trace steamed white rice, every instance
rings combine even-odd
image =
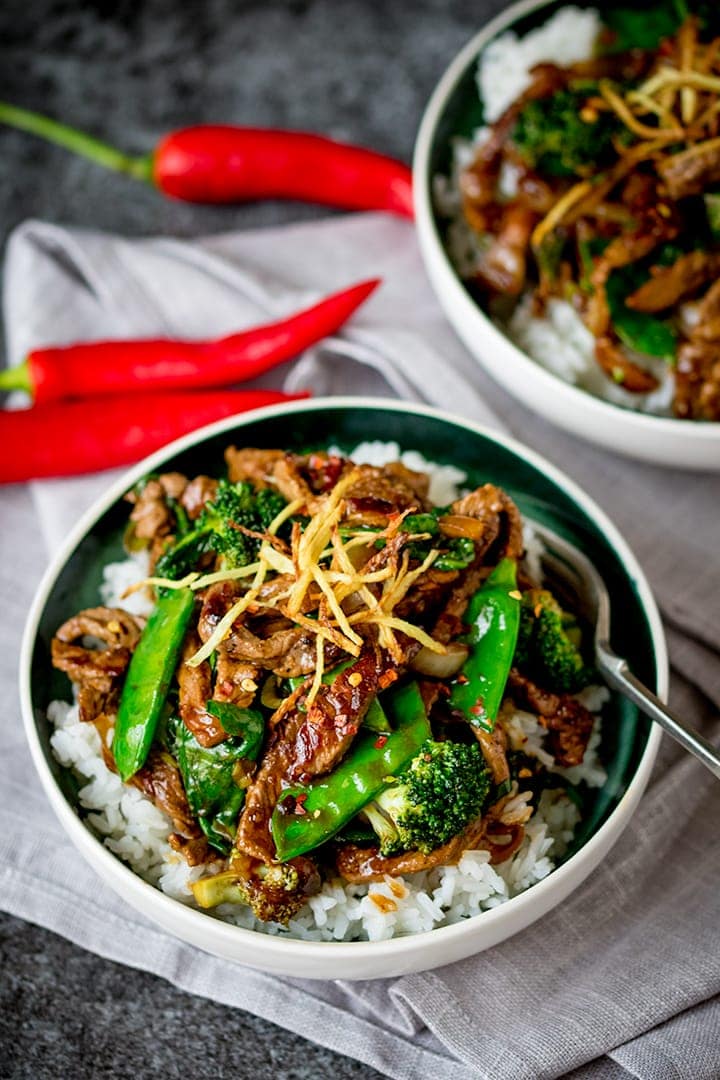
[[[532,315],[532,306],[528,297],[521,301],[509,319],[497,316],[496,321],[509,338],[538,363],[567,382],[617,405],[657,415],[670,415],[675,384],[670,367],[664,360],[630,353],[628,358],[637,360],[658,379],[659,387],[647,395],[630,393],[609,379],[601,370],[594,357],[595,340],[572,305],[565,300],[554,298],[548,303],[545,318]],[[509,30],[488,44],[479,58],[476,80],[486,122],[493,124],[531,82],[530,69],[539,62],[552,62],[562,66],[590,58],[602,25],[599,13],[595,10],[568,6],[559,10],[544,24],[521,38]],[[467,279],[472,276],[483,248],[483,241],[467,224],[463,215],[460,198],[460,174],[473,160],[477,148],[487,139],[489,128],[481,127],[468,139],[453,139],[453,162],[450,176],[434,178],[435,207],[448,219],[447,244],[450,256],[459,274]],[[499,190],[508,199],[515,195],[517,177],[513,168],[505,165],[500,177]]]
[[[224,920],[256,931],[318,941],[380,940],[451,924],[499,905],[546,877],[567,849],[581,816],[576,805],[560,787],[544,791],[526,828],[523,843],[510,859],[491,867],[489,851],[467,851],[457,865],[367,885],[350,885],[338,877],[327,881],[286,927],[260,921],[243,905],[220,905],[213,914]],[[100,736],[92,724],[79,722],[78,705],[56,700],[48,707],[48,718],[55,728],[49,743],[59,764],[71,770],[80,784],[78,799],[86,824],[106,846],[146,880],[179,901],[194,906],[190,884],[208,873],[208,865],[192,868],[170,847],[171,821],[137,789],[125,786],[103,761]],[[599,715],[583,763],[571,769],[558,768],[544,747],[546,733],[533,715],[518,710],[505,718],[512,747],[535,756],[563,780],[600,788],[607,778],[599,760],[600,726]],[[351,453],[355,461],[377,465],[400,458],[407,467],[432,473],[431,498],[441,506],[456,498],[466,475],[452,466],[435,466],[415,451],[401,454],[397,443],[363,443]],[[103,603],[145,614],[152,605],[141,593],[121,601],[122,591],[147,573],[146,556],[138,555],[105,568],[101,594]],[[598,714],[609,695],[604,687],[590,687],[578,696],[590,710]],[[504,808],[503,820],[510,824],[524,809],[530,795],[518,793]],[[529,569],[540,579],[538,539],[526,532]]]

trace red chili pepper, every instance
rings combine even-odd
[[[374,279],[329,296],[316,305],[286,319],[211,341],[184,342],[168,339],[93,342],[32,350],[23,364],[0,372],[0,391],[20,389],[30,394],[38,405],[77,397],[113,395],[134,390],[175,389],[220,386],[249,380],[292,358],[311,345],[336,331],[379,284],[379,279]]]
[[[24,409],[0,411],[0,483],[13,483],[41,477],[65,476],[108,469],[137,461],[175,439],[211,422],[259,407],[309,396],[304,393],[291,395],[269,390],[211,391],[120,395],[101,401],[91,399],[56,403]]]
[[[164,137],[152,155],[132,157],[90,136],[44,116],[9,104],[0,103],[0,122],[37,135],[105,166],[154,184],[167,195],[186,201],[208,203],[234,203],[265,198],[302,200],[351,210],[385,210],[413,218],[411,170],[405,164],[370,150],[306,132],[238,127],[229,125],[200,125],[181,129]]]

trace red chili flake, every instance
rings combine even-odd
[[[307,812],[304,806],[304,804],[307,798],[307,793],[301,793],[295,797],[295,802],[294,813],[297,815],[305,815]]]
[[[472,715],[479,717],[485,716],[486,712],[483,701],[481,697],[469,710]]]
[[[385,689],[398,679],[398,673],[393,669],[389,669],[382,674],[381,674],[378,680],[379,689]]]
[[[465,685],[469,682],[469,678],[461,672],[457,677],[457,683],[461,685]]]
[[[388,737],[385,735],[380,735],[377,739],[374,744],[375,748],[380,749],[384,747],[388,740]]]

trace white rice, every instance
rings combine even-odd
[[[566,851],[581,816],[576,805],[561,788],[544,791],[528,824],[521,846],[510,859],[491,867],[489,851],[466,851],[457,865],[367,885],[351,885],[336,877],[327,881],[286,927],[260,921],[243,905],[220,905],[213,914],[226,921],[256,931],[318,941],[380,940],[448,925],[497,906],[546,877]],[[180,902],[196,906],[189,884],[208,873],[208,865],[192,868],[169,845],[172,823],[139,790],[125,786],[103,761],[100,735],[92,724],[79,722],[78,705],[56,700],[48,706],[48,718],[55,728],[49,743],[59,764],[71,770],[80,784],[78,802],[87,824],[106,846],[146,880]],[[607,778],[596,753],[601,739],[599,716],[583,764],[572,769],[559,769],[544,748],[546,733],[532,714],[518,711],[504,717],[512,747],[533,755],[567,781],[599,788]],[[400,454],[397,443],[364,443],[351,453],[355,461],[380,465],[399,458],[408,467],[432,473],[432,500],[443,506],[455,499],[467,475],[452,466],[435,466],[416,451]],[[103,603],[130,609],[129,601],[121,599],[122,590],[147,573],[146,557],[137,556],[106,566],[101,591]],[[590,710],[598,713],[609,696],[604,686],[585,689],[579,697]],[[503,818],[509,825],[515,815],[522,815],[529,794],[512,797],[504,808]],[[526,531],[529,569],[540,578],[537,538]],[[149,601],[141,594],[132,594],[133,611],[147,615]]]
[[[495,123],[506,109],[531,83],[530,69],[538,63],[551,61],[559,66],[565,66],[591,57],[601,26],[601,21],[597,10],[568,6],[559,10],[541,26],[520,38],[512,31],[508,31],[491,41],[482,54],[477,73],[478,92],[483,103],[485,121],[490,124]]]
[[[495,319],[508,337],[535,361],[565,381],[616,405],[656,415],[671,415],[674,383],[671,367],[662,359],[627,353],[657,378],[660,386],[648,394],[630,393],[605,375],[594,357],[595,339],[571,304],[556,297],[548,302],[545,318],[534,317],[529,295],[518,304],[509,320]],[[546,23],[521,38],[509,30],[489,43],[479,58],[476,80],[486,123],[493,124],[531,82],[530,69],[539,62],[552,62],[562,66],[590,58],[602,25],[598,11],[570,6],[558,10]],[[456,138],[452,141],[453,159],[450,175],[434,177],[434,197],[437,210],[448,219],[447,248],[460,277],[471,278],[487,242],[469,227],[463,215],[460,196],[460,176],[488,135],[489,128],[483,125],[470,139]],[[516,194],[517,172],[512,166],[503,167],[499,180],[499,193],[509,200]]]
[[[545,318],[538,318],[532,314],[531,297],[526,297],[516,308],[511,318],[504,326],[507,336],[544,367],[568,382],[617,405],[657,415],[670,415],[674,391],[674,381],[671,367],[663,359],[637,355],[626,349],[628,357],[636,360],[658,379],[659,386],[650,393],[640,394],[629,392],[606,376],[594,358],[595,339],[571,304],[564,300],[553,298],[547,304]]]

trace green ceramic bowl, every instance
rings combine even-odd
[[[601,756],[608,773],[608,784],[585,795],[583,826],[565,862],[544,881],[500,907],[455,926],[385,942],[317,943],[270,937],[234,927],[178,903],[145,883],[106,849],[82,821],[71,776],[57,764],[49,747],[48,703],[55,698],[71,699],[70,682],[50,664],[50,642],[58,626],[81,607],[97,605],[103,565],[122,557],[122,536],[128,509],[121,496],[145,472],[170,469],[188,473],[222,474],[227,444],[307,450],[335,444],[346,450],[367,439],[394,440],[404,449],[419,449],[428,459],[465,469],[470,487],[490,481],[508,490],[525,515],[544,523],[582,547],[601,571],[620,619],[616,619],[612,644],[647,685],[664,697],[668,678],[666,651],[659,617],[646,581],[630,550],[602,511],[565,476],[525,447],[477,426],[433,410],[387,401],[337,398],[277,406],[215,424],[174,443],[131,470],[85,515],[45,575],[27,622],[21,668],[21,691],[28,738],[40,776],[54,807],[70,836],[107,882],[138,908],[178,935],[220,955],[231,955],[259,967],[294,975],[332,976],[342,956],[344,977],[365,978],[430,967],[481,950],[525,926],[554,905],[587,875],[619,835],[645,786],[660,737],[626,700],[614,695],[605,712]]]

